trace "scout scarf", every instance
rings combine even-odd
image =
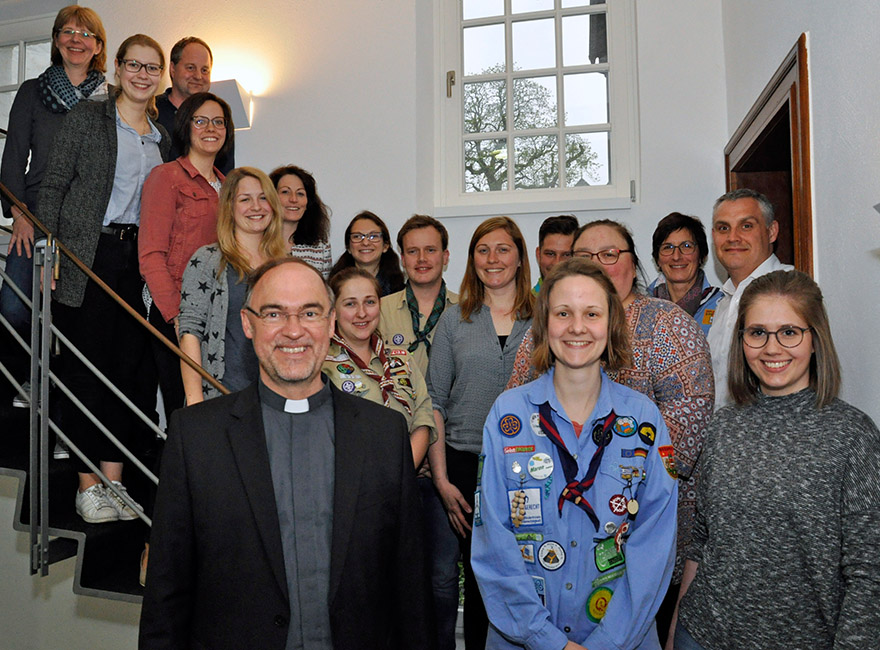
[[[103,84],[105,77],[100,71],[90,69],[85,80],[78,86],[74,86],[70,81],[62,65],[54,65],[47,68],[38,78],[38,89],[40,100],[46,109],[54,113],[66,113],[71,109],[82,99],[87,98],[99,87]]]
[[[381,389],[385,406],[389,406],[390,398],[394,397],[404,408],[409,416],[412,416],[412,410],[407,401],[396,389],[391,375],[389,362],[382,339],[374,333],[371,338],[370,347],[380,360],[383,367],[383,374],[381,375],[374,370],[352,350],[345,340],[336,334],[333,335],[332,340],[345,350],[350,358],[364,374],[378,383]]]
[[[410,282],[406,282],[406,299],[408,308],[411,316],[413,332],[415,336],[414,340],[408,347],[408,352],[413,353],[417,348],[419,343],[423,342],[426,348],[426,352],[430,353],[430,342],[427,336],[434,328],[444,310],[446,302],[446,286],[445,281],[441,280],[441,287],[430,314],[426,322],[424,329],[419,329],[420,319],[420,313],[417,300],[415,298]]]
[[[699,308],[705,301],[710,296],[719,291],[719,288],[710,286],[705,289],[702,288],[705,276],[704,270],[700,269],[693,285],[686,293],[676,304],[693,317]],[[671,301],[670,294],[666,283],[656,285],[653,291],[654,297]]]
[[[566,484],[558,500],[558,510],[561,518],[563,504],[568,501],[583,510],[590,519],[597,532],[599,528],[599,521],[593,508],[584,496],[592,485],[604,454],[605,446],[612,440],[612,427],[617,417],[613,410],[606,416],[597,420],[591,433],[597,448],[591,459],[586,473],[583,479],[577,480],[577,462],[568,450],[552,419],[552,409],[547,401],[539,406],[539,421],[541,430],[557,448],[562,466]]]

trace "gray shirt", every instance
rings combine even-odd
[[[329,595],[330,555],[333,513],[334,463],[335,459],[333,402],[329,385],[325,378],[323,388],[305,401],[287,400],[259,382],[259,393],[281,537],[290,606],[290,620],[286,650],[333,650],[329,613]]]
[[[516,353],[524,335],[531,325],[531,319],[515,321],[502,349],[488,308],[482,307],[471,314],[471,322],[463,322],[459,305],[449,305],[438,322],[432,344],[427,377],[428,391],[435,410],[439,411],[445,422],[446,442],[455,449],[479,454],[482,447],[482,433],[486,418],[495,400],[505,388],[512,373]]]
[[[754,405],[726,407],[713,416],[700,462],[702,471],[697,489],[697,517],[688,558],[699,563],[698,571],[680,606],[680,622],[705,649],[749,647],[758,649],[837,650],[875,647],[880,636],[880,556],[877,552],[877,532],[880,527],[880,432],[867,415],[839,400],[817,411],[814,391],[808,389],[780,397],[760,396]]]
[[[238,271],[234,269],[231,265],[227,265],[225,272],[227,280],[228,301],[225,332],[225,371],[223,379],[224,385],[232,391],[241,390],[256,381],[259,375],[259,365],[252,342],[245,336],[241,321],[241,309],[244,304],[247,285],[247,279],[240,280]],[[217,288],[215,293],[221,289]]]

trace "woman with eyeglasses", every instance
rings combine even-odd
[[[145,181],[141,213],[141,227],[138,240],[140,269],[152,297],[148,320],[171,341],[177,343],[177,326],[183,274],[195,250],[217,240],[218,196],[224,176],[215,166],[215,160],[231,149],[235,137],[230,107],[224,100],[210,93],[204,92],[191,95],[180,106],[176,116],[174,137],[182,154],[177,160],[156,167]],[[174,410],[183,406],[184,398],[179,359],[159,342],[154,340],[152,347],[167,417]]]
[[[330,272],[331,277],[342,269],[354,266],[370,273],[378,280],[383,296],[402,290],[405,283],[398,256],[391,245],[390,235],[386,224],[376,215],[369,211],[363,211],[354,217],[346,229],[344,234],[346,249],[334,265]]]
[[[645,396],[610,380],[605,372],[631,366],[624,309],[609,278],[595,265],[583,259],[569,259],[555,266],[546,277],[538,295],[534,318],[536,381],[501,394],[492,407],[483,430],[482,462],[476,490],[480,506],[473,530],[473,567],[492,623],[486,649],[542,648],[553,649],[615,648],[660,650],[653,617],[666,591],[674,564],[677,490],[673,449],[662,416],[653,402]]]
[[[702,330],[684,310],[668,301],[644,295],[637,286],[641,269],[631,232],[623,225],[613,220],[599,220],[585,224],[575,234],[572,256],[589,258],[598,264],[611,280],[624,307],[632,352],[633,366],[607,372],[611,379],[642,393],[654,401],[663,416],[674,447],[679,482],[677,559],[671,585],[657,616],[659,640],[664,643],[675,604],[683,568],[683,554],[690,542],[694,513],[695,487],[698,478],[695,467],[705,441],[706,427],[714,407],[714,382],[709,348]],[[507,387],[526,383],[532,376],[530,365],[533,342],[531,332],[525,339],[517,356],[516,371]]]
[[[517,350],[524,335],[530,328],[534,303],[531,287],[528,255],[522,233],[510,217],[495,217],[486,220],[477,227],[469,243],[466,267],[460,290],[459,304],[446,307],[436,326],[428,369],[428,389],[435,412],[439,440],[430,446],[428,454],[434,484],[446,510],[450,525],[457,534],[464,572],[464,632],[466,649],[485,648],[488,620],[470,565],[471,526],[474,516],[474,496],[485,420],[494,401],[503,390],[512,370]],[[456,566],[458,554],[433,559],[440,565]],[[440,637],[449,637],[441,630]]]
[[[702,458],[694,540],[688,551],[674,641],[676,650],[690,650],[741,647],[825,650],[876,646],[880,633],[877,532],[880,527],[880,432],[867,415],[837,398],[842,376],[821,291],[812,279],[797,271],[776,271],[755,279],[742,295],[730,357],[728,383],[734,403],[714,413]]]
[[[155,122],[155,95],[166,60],[160,44],[148,36],[137,34],[124,40],[115,56],[115,90],[105,102],[79,102],[69,113],[55,138],[40,191],[38,215],[49,229],[135,311],[144,314],[143,285],[138,266],[137,242],[143,181],[153,168],[163,163],[171,145],[166,131]],[[153,412],[155,398],[140,380],[149,350],[148,333],[65,255],[60,255],[60,275],[53,287],[53,316],[60,329],[85,356],[143,411]],[[77,407],[65,402],[63,416],[64,429],[90,461],[96,463],[117,489],[108,491],[87,465],[78,460],[79,483],[75,509],[88,524],[135,519],[138,512],[117,493],[127,493],[121,482],[124,456]],[[64,349],[62,378],[70,389],[110,432],[130,449],[139,436],[150,436],[135,415],[68,350]]]
[[[649,295],[674,302],[692,316],[707,336],[713,318],[716,306],[722,295],[720,288],[712,286],[703,270],[709,251],[704,225],[696,218],[673,211],[659,222],[652,236],[652,257],[661,273],[648,288]]]
[[[291,246],[291,255],[303,259],[320,271],[326,280],[329,276],[332,265],[331,246],[329,242],[330,228],[330,211],[320,198],[317,192],[315,180],[311,173],[295,165],[288,165],[274,169],[269,175],[277,191],[284,210],[283,232],[285,239]]]
[[[248,274],[268,260],[285,256],[289,251],[282,236],[282,207],[271,181],[262,171],[251,167],[240,167],[231,171],[221,186],[219,198],[216,242],[199,248],[186,266],[183,275],[178,326],[181,349],[201,365],[216,379],[232,391],[241,390],[255,381],[259,375],[258,362],[251,343],[245,336],[242,328],[240,311],[244,304]],[[186,403],[191,405],[216,396],[220,393],[182,361],[180,367]]]
[[[432,438],[436,438],[432,405],[422,374],[406,350],[386,348],[378,329],[380,314],[380,290],[377,278],[364,270],[351,267],[334,274],[329,283],[335,297],[336,327],[322,372],[343,392],[360,396],[401,413],[407,421],[415,468],[422,463]]]
[[[105,32],[101,19],[94,10],[72,4],[60,10],[55,19],[52,31],[51,64],[39,77],[25,81],[16,92],[10,111],[0,173],[0,180],[32,213],[36,214],[38,194],[48,161],[51,144],[67,113],[82,100],[106,99],[107,86],[104,74],[106,70]],[[32,282],[31,250],[35,237],[33,224],[3,195],[2,200],[3,214],[13,221],[6,261],[5,271],[22,291],[29,295]],[[30,311],[4,281],[0,291],[0,311],[26,340],[30,336]],[[15,399],[15,406],[28,407],[27,401]]]

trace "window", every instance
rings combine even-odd
[[[50,57],[51,39],[44,38],[39,40],[17,41],[0,46],[0,128],[6,129],[8,124],[10,111],[16,92],[23,81],[39,76],[50,64]],[[6,139],[0,137],[0,156]]]
[[[555,210],[625,207],[631,203],[637,179],[637,135],[633,0],[461,0],[444,3],[446,14],[441,17],[438,59],[444,82],[437,133],[437,169],[436,212],[444,215]]]

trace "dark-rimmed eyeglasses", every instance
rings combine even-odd
[[[611,248],[593,252],[582,250],[575,250],[573,253],[573,257],[595,259],[603,265],[612,265],[616,263],[622,253],[631,253],[631,249],[622,249]]]
[[[196,129],[200,130],[206,128],[210,122],[217,129],[226,129],[226,122],[225,118],[221,117],[210,118],[203,116],[195,116],[191,118],[191,122]]]
[[[142,63],[133,59],[120,59],[119,61],[123,66],[125,70],[131,73],[138,73],[143,68],[145,68],[148,75],[153,76],[157,76],[161,75],[164,69],[163,65],[151,63]]]
[[[677,249],[683,255],[690,255],[696,252],[697,248],[696,244],[692,241],[684,241],[677,245],[666,243],[662,244],[659,249],[659,255],[663,257],[668,257],[673,255]]]
[[[785,348],[796,348],[803,340],[805,333],[814,331],[812,327],[802,327],[791,325],[787,325],[775,331],[769,331],[761,327],[748,327],[740,330],[740,334],[745,345],[754,349],[760,349],[766,346],[771,335],[775,336],[778,343]]]
[[[362,233],[358,233],[352,232],[349,237],[350,241],[355,243],[359,243],[366,239],[371,242],[374,242],[383,240],[383,234],[380,232],[373,232],[366,234]]]
[[[78,35],[85,40],[97,40],[97,36],[93,33],[86,31],[82,30],[70,29],[64,29],[58,30],[57,34],[60,36],[62,35],[67,37],[72,38]]]
[[[321,322],[329,317],[329,313],[325,313],[320,309],[309,307],[303,309],[297,312],[293,312],[274,308],[265,308],[258,312],[246,305],[243,309],[254,315],[259,319],[267,326],[279,326],[286,323],[293,317],[300,325],[313,325]]]

